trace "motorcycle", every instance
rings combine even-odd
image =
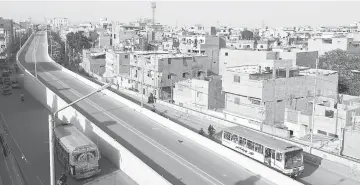
[[[57,180],[57,185],[67,185],[67,184],[60,180]]]
[[[24,102],[24,97],[21,97],[21,101]]]

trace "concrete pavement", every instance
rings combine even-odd
[[[305,173],[301,176],[299,181],[307,185],[309,184],[326,185],[334,184],[343,185],[354,185],[359,184],[359,180],[357,178],[347,171],[343,171],[340,167],[340,165],[328,161],[327,169],[311,162],[306,159],[305,162]],[[199,131],[201,128],[207,133],[208,125],[213,125],[217,133],[227,126],[211,121],[207,119],[203,119],[174,109],[159,103],[149,104],[144,101],[145,106],[154,107],[158,113],[173,120],[178,123],[190,128],[195,131]],[[137,93],[124,89],[120,88],[120,92],[122,96],[138,103],[141,101],[141,97]]]
[[[222,158],[215,153],[207,150],[178,134],[173,132],[122,104],[101,93],[92,96],[87,100],[80,102],[74,107],[83,114],[90,120],[134,154],[173,184],[195,184],[199,185],[204,184],[242,184],[247,181],[247,184],[270,184],[269,182],[249,172],[244,168],[236,165],[229,160]],[[30,70],[33,66],[32,61],[32,54],[35,48],[35,59],[38,63],[38,75],[43,83],[53,90],[61,97],[67,101],[72,101],[94,90],[76,79],[60,71],[60,69],[47,59],[47,49],[45,43],[46,41],[44,33],[38,33],[36,37],[37,41],[32,42],[23,62]],[[38,41],[39,45],[35,45]],[[180,140],[185,142],[180,143]]]

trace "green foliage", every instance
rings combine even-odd
[[[333,70],[339,72],[339,83],[338,85],[339,93],[344,94],[359,96],[360,94],[360,84],[359,75],[351,72],[351,70],[360,70],[360,56],[357,54],[350,54],[345,51],[338,49],[339,50],[334,50],[326,53],[322,56],[320,58],[318,67],[322,69]]]
[[[70,50],[75,52],[78,53],[82,53],[82,49],[87,49],[91,48],[91,39],[88,38],[84,36],[82,32],[77,32],[75,33],[71,32],[66,35],[67,39],[67,43],[68,45]]]

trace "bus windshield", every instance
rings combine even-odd
[[[291,151],[286,153],[285,154],[285,168],[288,169],[289,169],[301,166],[303,165],[302,153],[302,149],[300,150]]]
[[[90,162],[96,160],[97,160],[97,152],[95,151],[88,151],[90,152],[86,152],[78,153],[74,154],[74,162],[77,163],[83,163]]]

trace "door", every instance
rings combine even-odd
[[[274,167],[275,167],[275,150],[271,149],[271,166]]]

